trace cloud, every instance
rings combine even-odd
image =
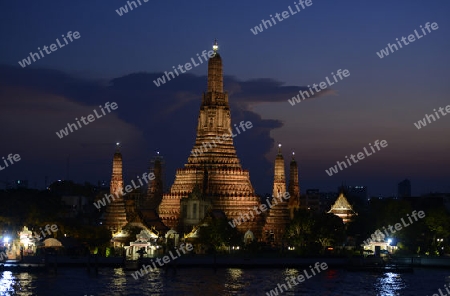
[[[135,73],[112,79],[108,82],[85,79],[54,70],[30,68],[25,69],[9,66],[0,66],[0,79],[3,85],[0,95],[1,106],[0,123],[8,128],[5,136],[9,138],[8,145],[3,147],[3,154],[20,151],[24,154],[22,170],[28,170],[27,178],[42,175],[42,169],[55,180],[69,174],[76,181],[108,179],[111,172],[111,160],[114,150],[114,143],[119,141],[123,144],[124,174],[130,176],[148,170],[150,160],[158,150],[166,157],[166,169],[167,185],[172,185],[175,169],[183,166],[189,155],[195,140],[197,121],[202,95],[206,88],[206,77],[189,74],[182,75],[158,88],[152,82],[162,73]],[[250,120],[254,126],[245,135],[235,139],[238,154],[245,169],[249,169],[255,189],[267,187],[272,178],[272,164],[263,157],[275,143],[269,134],[274,129],[282,127],[283,123],[277,120],[265,119],[250,109],[252,104],[286,100],[287,89],[279,82],[269,79],[262,79],[247,81],[241,81],[228,76],[225,80],[225,89],[230,89],[230,104],[232,116],[232,124]],[[118,103],[118,109],[61,139],[56,136],[56,132],[74,122],[76,118],[90,114],[108,101]],[[66,162],[70,157],[70,169]],[[17,170],[18,178],[21,172]]]

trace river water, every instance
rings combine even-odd
[[[278,268],[252,269],[240,269],[236,268],[218,269],[215,273],[212,268],[179,268],[175,275],[173,270],[157,270],[137,279],[131,276],[131,271],[124,272],[121,268],[101,268],[98,275],[88,274],[84,268],[59,268],[57,274],[51,273],[33,273],[4,271],[0,272],[0,295],[78,296],[89,295],[101,296],[122,295],[199,295],[203,296],[236,295],[264,295],[279,284],[286,284],[286,276],[297,276],[304,269],[282,269]],[[428,269],[416,268],[413,273],[405,273],[401,274],[391,273],[382,274],[363,272],[348,272],[342,269],[329,269],[295,286],[291,284],[292,288],[282,293],[278,290],[279,295],[329,296],[334,295],[345,296],[373,296],[377,295],[386,296],[397,295],[414,296],[439,294],[438,289],[441,288],[445,296],[445,278],[450,274],[450,270],[440,269]]]

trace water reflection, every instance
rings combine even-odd
[[[2,295],[6,294],[6,292],[12,292],[15,290],[14,285],[14,281],[15,279],[10,271],[5,271],[4,273],[3,271],[0,281],[0,291]]]
[[[32,295],[33,284],[34,278],[31,274],[28,273],[14,274],[10,271],[2,271],[0,279],[0,295]]]
[[[224,284],[225,290],[228,291],[235,291],[235,292],[244,290],[245,284],[242,280],[242,277],[243,273],[242,269],[232,268],[226,270],[226,280]]]
[[[33,295],[60,296],[90,295],[103,296],[128,295],[238,295],[264,295],[282,284],[286,284],[286,278],[297,277],[303,273],[303,268],[274,269],[268,268],[256,269],[218,268],[216,272],[211,268],[181,268],[174,272],[170,270],[158,270],[151,272],[136,280],[132,276],[133,271],[124,271],[120,268],[115,269],[101,268],[98,275],[88,274],[84,268],[60,268],[57,274],[44,272],[40,273],[19,273],[7,271],[0,272],[0,296],[7,295],[29,296]],[[448,274],[448,270],[434,269],[417,269],[413,272],[404,274],[390,273],[379,274],[364,272],[350,272],[340,269],[330,269],[291,287],[281,295],[324,296],[362,296],[400,296],[431,295],[444,286],[444,279]]]
[[[382,276],[378,277],[374,285],[378,295],[383,296],[395,296],[400,295],[400,291],[406,288],[406,284],[400,274],[394,273],[389,272],[382,275]]]

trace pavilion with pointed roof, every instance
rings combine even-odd
[[[354,211],[352,207],[345,196],[344,196],[343,192],[341,192],[335,203],[332,206],[329,212],[327,213],[331,213],[341,218],[345,224],[351,220],[355,215],[358,215]]]

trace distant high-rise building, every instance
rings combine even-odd
[[[17,189],[22,188],[28,188],[28,180],[16,180],[15,179],[14,184]]]
[[[306,189],[306,194],[301,196],[300,199],[300,208],[310,210],[316,212],[320,211],[320,196],[319,189]]]
[[[319,193],[320,197],[320,212],[325,212],[329,211],[329,210],[334,202],[335,202],[339,195],[338,192],[321,192]]]
[[[411,184],[409,180],[407,178],[399,183],[398,184],[398,198],[409,197],[411,197]]]
[[[367,186],[359,185],[352,186],[350,185],[341,185],[342,186],[338,187],[338,193],[343,193],[346,197],[349,203],[359,209],[364,208],[368,205],[368,191]]]

